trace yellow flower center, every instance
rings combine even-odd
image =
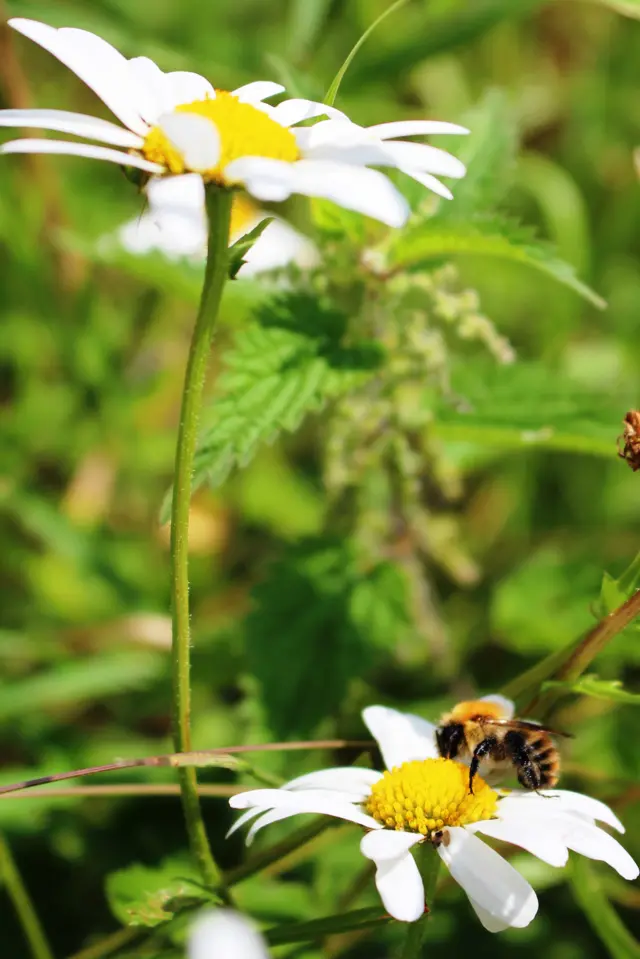
[[[221,151],[218,163],[204,174],[207,180],[224,183],[224,169],[233,160],[246,156],[270,158],[293,162],[300,157],[295,137],[290,130],[282,126],[253,105],[242,102],[230,92],[216,90],[216,97],[177,106],[174,112],[195,114],[210,120],[215,126],[220,137]],[[188,172],[183,156],[173,145],[161,128],[155,127],[149,131],[142,148],[143,156],[150,161],[162,164],[172,175]]]
[[[382,778],[373,785],[370,796],[366,802],[366,811],[383,825],[391,829],[417,832],[430,837],[447,827],[460,826],[492,818],[496,812],[498,796],[478,775],[474,779],[474,794],[469,793],[469,768],[451,760],[439,758],[411,761],[384,773]]]

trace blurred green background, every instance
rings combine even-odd
[[[502,210],[536,228],[610,305],[603,313],[534,270],[474,257],[459,263],[462,282],[478,290],[483,309],[518,352],[518,364],[495,372],[461,365],[453,384],[459,394],[472,393],[487,414],[466,421],[450,409],[434,420],[442,487],[427,490],[435,546],[430,555],[410,556],[410,575],[422,584],[421,603],[382,623],[377,659],[349,664],[336,707],[284,725],[273,703],[297,653],[311,675],[324,655],[322,644],[306,647],[303,627],[278,658],[280,630],[294,620],[297,590],[304,594],[308,545],[326,532],[327,502],[319,453],[324,425],[321,415],[269,447],[217,489],[198,491],[192,513],[194,741],[201,748],[282,738],[363,735],[358,709],[380,700],[436,718],[444,706],[478,688],[490,692],[588,628],[596,616],[603,570],[618,577],[639,550],[639,478],[615,454],[622,416],[639,403],[640,197],[632,156],[640,137],[640,21],[620,15],[638,4],[526,0],[412,0],[368,39],[345,78],[337,104],[363,125],[407,116],[459,120],[493,96],[504,111],[482,135],[490,143],[504,137],[503,114],[518,142]],[[142,211],[141,199],[116,168],[76,159],[4,157],[0,164],[0,310],[2,314],[2,603],[0,721],[1,781],[170,750],[168,532],[156,519],[171,476],[180,387],[200,280],[198,267],[98,255],[96,238]],[[264,77],[282,81],[293,94],[321,98],[347,53],[388,0],[77,0],[4,0],[0,19],[17,15],[94,30],[130,56],[149,55],[165,69],[198,70],[224,89]],[[118,928],[104,889],[106,876],[137,861],[151,867],[185,849],[179,800],[173,796],[33,796],[0,800],[0,825],[11,845],[58,957],[69,956],[97,935]],[[558,872],[518,855],[514,859],[541,889],[541,914],[529,928],[489,937],[453,888],[444,891],[432,925],[430,954],[546,955],[551,959],[607,956]],[[640,856],[638,719],[634,706],[584,698],[567,702],[561,720],[575,732],[562,783],[611,801],[628,825],[627,847]],[[328,833],[320,848],[279,876],[257,877],[239,888],[239,902],[264,920],[304,919],[376,902],[371,884],[358,886],[357,830]],[[1,30],[0,101],[3,107],[34,105],[107,115],[103,107],[73,75],[33,43]],[[639,633],[627,630],[596,663],[600,676],[637,684],[640,662]],[[386,957],[394,931],[368,938],[334,937],[320,949],[287,947],[289,956]],[[221,349],[265,295],[259,281],[244,280],[227,290],[218,343]],[[241,839],[222,840],[231,818],[223,799],[204,799],[206,820],[219,858],[229,868],[242,859]],[[603,869],[601,885],[629,927],[637,926],[638,892]],[[13,910],[0,893],[0,953],[10,959],[28,956]],[[290,563],[281,573],[282,604],[261,610],[261,581],[277,560]],[[312,768],[320,759],[283,754],[260,763],[282,777]],[[138,772],[86,783],[169,782],[171,776]],[[169,941],[160,940],[143,956],[179,955]],[[202,782],[232,783],[231,773],[202,772]],[[309,628],[315,637],[333,628],[331,618]]]

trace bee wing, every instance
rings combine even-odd
[[[574,738],[573,734],[546,726],[536,722],[517,719],[498,719],[488,718],[482,720],[483,725],[497,725],[517,729],[525,729],[535,731],[545,732],[554,735],[569,738]]]

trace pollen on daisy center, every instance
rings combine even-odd
[[[209,119],[215,126],[220,138],[220,156],[217,165],[205,173],[206,179],[224,184],[224,169],[231,161],[243,157],[259,157],[293,162],[299,158],[299,151],[295,137],[289,129],[282,126],[256,106],[243,102],[235,95],[226,91],[217,90],[214,97],[179,105],[174,110],[178,113],[190,113]],[[189,172],[183,157],[160,127],[153,127],[146,137],[141,151],[146,159],[164,165],[173,175]]]
[[[498,794],[477,775],[474,780],[474,794],[469,793],[469,772],[467,767],[448,759],[439,758],[411,761],[384,773],[382,778],[372,786],[371,793],[366,802],[366,811],[383,825],[391,829],[418,832],[427,837],[446,827],[461,826],[494,817],[497,806]]]

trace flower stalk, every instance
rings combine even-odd
[[[176,752],[191,752],[190,621],[188,555],[189,521],[193,468],[205,377],[210,348],[228,269],[228,242],[232,200],[232,192],[210,185],[206,190],[206,208],[209,228],[207,261],[200,304],[191,343],[184,383],[176,451],[171,518],[171,554],[173,721],[173,741]],[[223,893],[222,875],[212,855],[201,813],[195,769],[183,767],[178,771],[183,809],[191,849],[206,884]]]

